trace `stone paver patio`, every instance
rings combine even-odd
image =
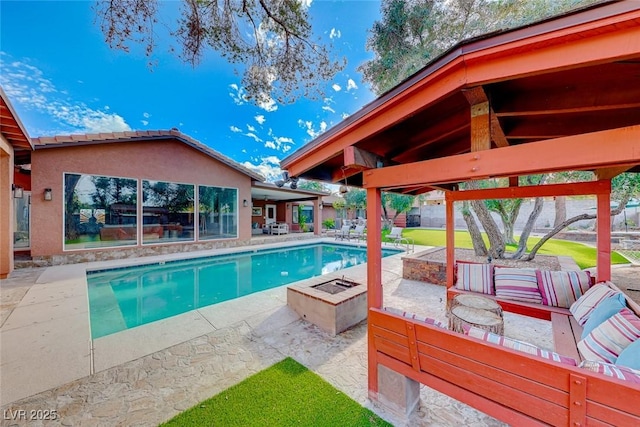
[[[494,426],[503,424],[467,406],[425,387],[421,386],[421,406],[411,420],[402,420],[370,402],[367,397],[366,323],[361,324],[335,337],[300,319],[295,312],[286,306],[286,286],[247,296],[146,326],[108,336],[94,341],[92,364],[95,373],[83,375],[74,380],[4,404],[1,425],[146,426],[159,423],[290,355],[361,404],[397,425],[451,425]],[[384,305],[399,307],[445,320],[443,287],[401,279],[401,254],[383,260]],[[0,338],[3,354],[8,343],[5,328],[39,286],[32,286],[48,269],[21,270],[2,285],[2,334]],[[550,349],[552,345],[550,322],[505,313],[505,334]],[[57,410],[58,418],[55,422],[8,420],[6,415],[18,410]],[[66,361],[44,349],[32,359],[50,371],[55,371],[57,365],[64,366]],[[8,372],[15,368],[2,357],[0,382],[3,394],[19,396],[19,392],[7,391],[8,378],[16,374],[18,379],[26,372]],[[359,266],[328,275],[366,281],[366,266]],[[20,381],[12,380],[11,387],[20,387]],[[154,351],[154,345],[162,347]]]

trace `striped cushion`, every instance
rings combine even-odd
[[[589,289],[591,282],[589,271],[553,271],[539,270],[537,273],[538,286],[542,297],[542,304],[551,306],[568,308]]]
[[[418,315],[414,313],[403,311],[403,310],[391,307],[384,307],[384,310],[392,314],[398,315],[412,319],[431,325],[446,329],[448,328],[448,325],[438,320]]]
[[[574,366],[577,366],[577,361],[571,357],[563,356],[557,353],[539,348],[532,344],[504,337],[481,329],[476,327],[470,327],[466,332],[469,336],[498,345],[532,355]]]
[[[583,359],[599,361],[610,363],[615,363],[621,352],[634,341],[640,338],[640,319],[633,312],[624,307],[620,312],[605,321],[597,327],[586,337],[577,343],[578,349]]]
[[[590,371],[602,374],[619,379],[628,381],[633,383],[640,384],[640,371],[629,368],[623,366],[619,366],[607,363],[587,360],[580,363],[579,367]]]
[[[457,281],[455,286],[459,289],[487,294],[494,295],[493,280],[493,270],[494,266],[491,264],[459,263],[457,265]]]
[[[537,281],[536,270],[528,268],[504,268],[496,267],[494,272],[495,288],[495,295],[501,298],[539,304],[542,302],[542,297],[538,288]]]
[[[616,294],[616,292],[604,284],[597,284],[592,287],[581,297],[574,303],[570,307],[570,311],[581,326],[584,326],[594,309],[599,303],[607,298]]]

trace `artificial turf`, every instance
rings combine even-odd
[[[289,357],[280,362],[246,379],[240,383],[185,411],[162,425],[167,426],[328,426],[391,426],[391,425],[338,390],[302,365]]]
[[[539,249],[538,254],[542,255],[569,256],[573,258],[579,267],[583,269],[596,266],[597,252],[596,248],[580,243],[556,239],[550,239]],[[419,229],[404,229],[403,236],[412,238],[416,244],[428,246],[446,246],[446,236],[444,230]],[[458,248],[473,248],[471,238],[469,233],[465,231],[455,231],[455,246]],[[616,252],[612,252],[611,259],[613,264],[624,264],[630,262],[625,258]],[[530,237],[527,242],[527,249],[531,250],[536,243],[541,239],[537,237]],[[507,251],[517,249],[512,246],[507,246]],[[482,234],[486,242],[486,235]]]

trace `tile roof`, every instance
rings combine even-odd
[[[32,138],[32,142],[36,150],[47,148],[66,147],[74,145],[84,145],[110,143],[133,141],[144,141],[168,139],[174,139],[186,144],[199,151],[260,182],[264,181],[264,177],[241,164],[229,158],[174,128],[170,130],[135,131],[86,134],[60,135],[56,136]]]

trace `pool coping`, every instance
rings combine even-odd
[[[276,310],[286,305],[286,287],[314,279],[307,279],[209,306],[92,340],[90,330],[88,291],[86,272],[97,270],[213,256],[325,243],[366,248],[366,244],[336,241],[327,237],[311,240],[270,243],[245,247],[228,248],[160,255],[131,259],[114,260],[47,267],[6,320],[0,331],[2,335],[0,354],[3,389],[0,395],[0,406],[56,387],[190,340],[197,337]],[[360,269],[366,274],[366,263],[320,276],[326,281]],[[405,252],[400,252],[384,259],[404,256]],[[299,319],[292,309],[291,322]]]

